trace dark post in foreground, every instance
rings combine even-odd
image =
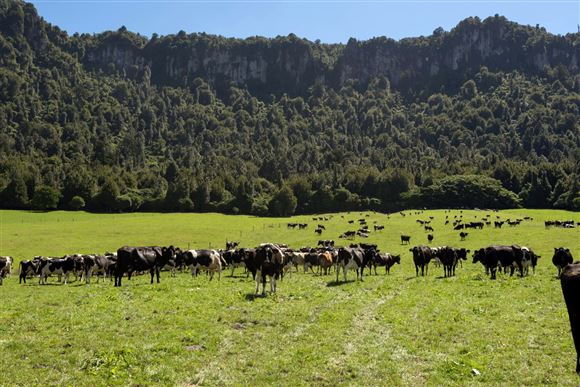
[[[580,262],[567,265],[563,270],[561,276],[561,285],[569,316],[572,334],[577,354],[576,367],[576,372],[580,375]]]

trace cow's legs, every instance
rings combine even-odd
[[[222,280],[221,279],[221,269],[218,269],[218,281]]]
[[[254,278],[255,278],[256,285],[255,294],[257,295],[259,291],[259,285],[260,281],[261,273],[262,272],[258,271],[257,272]]]
[[[271,284],[270,282],[271,292],[272,294],[276,292],[276,275],[273,275],[271,278]]]
[[[210,281],[214,279],[213,278],[215,273],[212,269],[210,273],[209,272],[210,277]]]
[[[347,269],[346,265],[344,266],[343,266],[344,282],[347,282]]]
[[[339,276],[340,266],[339,268],[338,264],[337,262],[336,269],[336,282],[337,284],[339,280]]]

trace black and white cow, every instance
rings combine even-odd
[[[3,281],[3,279],[7,276],[8,272],[9,263],[6,257],[0,257],[0,285],[2,285]]]
[[[2,256],[1,258],[0,256],[0,260],[4,260],[6,262],[5,269],[5,276],[7,277],[11,276],[13,268],[13,261],[14,263],[13,257],[9,256]]]
[[[171,247],[167,248],[165,247],[161,248],[156,246],[144,247],[136,247],[124,246],[117,251],[117,261],[115,265],[115,286],[120,286],[124,273],[127,273],[129,281],[133,272],[138,271],[150,271],[151,279],[151,284],[153,284],[154,276],[156,275],[158,284],[160,281],[160,271],[174,254],[174,249]]]
[[[336,262],[336,282],[339,283],[339,271],[341,267],[343,269],[344,281],[347,282],[347,272],[352,269],[356,271],[358,280],[360,274],[360,280],[363,281],[363,270],[366,265],[368,261],[364,250],[360,248],[346,248],[342,247],[338,249],[338,254]]]
[[[24,260],[20,262],[19,277],[19,283],[26,282],[27,278],[31,278],[38,274],[38,268],[40,264],[40,256],[32,260]]]
[[[229,250],[222,252],[222,256],[227,265],[231,268],[231,277],[233,277],[235,268],[241,267],[245,267],[245,255],[242,249],[236,250]]]
[[[259,293],[260,282],[262,285],[262,295],[265,296],[266,290],[265,291],[267,277],[270,277],[270,287],[271,293],[276,293],[276,280],[281,277],[283,268],[284,260],[283,253],[273,245],[270,244],[262,245],[255,250],[255,264],[256,272],[255,276],[256,284],[255,295]]]
[[[196,277],[200,270],[204,270],[210,273],[210,280],[213,279],[215,272],[218,272],[218,279],[221,279],[222,261],[220,254],[217,250],[188,250],[184,252],[185,259],[185,264],[191,271],[192,276]]]
[[[379,253],[377,252],[370,263],[374,270],[376,276],[377,272],[377,266],[384,266],[385,268],[386,274],[390,274],[390,270],[392,266],[396,263],[396,264],[400,264],[401,259],[400,255],[394,255],[390,253]]]
[[[54,274],[58,276],[59,283],[64,275],[64,284],[67,284],[68,278],[70,274],[74,273],[75,267],[75,262],[73,256],[65,256],[67,257],[52,259],[45,259],[41,260],[38,271],[40,275],[39,284],[47,284],[47,277]]]

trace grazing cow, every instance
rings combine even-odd
[[[568,265],[564,268],[561,274],[561,285],[564,298],[567,307],[572,334],[577,354],[576,365],[576,373],[580,375],[580,262],[576,262]]]
[[[416,276],[420,275],[419,274],[419,268],[421,268],[421,275],[423,276],[428,273],[428,265],[430,261],[434,255],[432,249],[426,246],[420,245],[421,246],[416,246],[409,250],[409,251],[413,253],[413,260],[415,265],[416,271]]]
[[[432,235],[431,233],[427,235],[428,242],[431,243],[432,243],[432,242],[434,238],[433,233]]]
[[[401,259],[400,255],[393,255],[389,253],[376,253],[372,259],[371,264],[374,269],[375,275],[377,274],[377,266],[384,266],[386,274],[390,274],[390,269],[395,263],[400,265],[400,259]]]
[[[318,224],[317,228],[323,230],[325,230],[325,226],[320,224]]]
[[[455,269],[457,265],[458,258],[455,249],[448,247],[443,247],[438,250],[437,255],[444,269],[444,277],[449,277],[455,275]]]
[[[54,274],[58,275],[58,280],[61,281],[61,277],[64,276],[64,284],[67,284],[68,278],[69,275],[74,272],[75,268],[75,262],[72,256],[62,258],[58,259],[49,259],[41,260],[39,268],[40,277],[39,284],[47,284],[47,276]]]
[[[513,275],[515,268],[518,268],[521,276],[523,276],[523,264],[525,252],[522,248],[516,245],[508,246],[501,246],[490,246],[484,249],[481,249],[475,252],[474,257],[474,264],[478,261],[482,263],[486,268],[486,274],[490,268],[492,270],[491,279],[495,279],[495,269],[498,265],[498,263],[502,266],[504,273],[507,272],[508,267],[510,270],[510,276]]]
[[[315,228],[315,233],[319,235],[323,234],[322,233],[322,229],[318,228],[316,230]]]
[[[366,266],[367,260],[364,250],[357,248],[345,248],[341,247],[338,251],[338,254],[336,262],[336,272],[337,276],[336,281],[338,284],[339,271],[342,266],[344,277],[344,281],[347,282],[347,274],[348,270],[352,269],[356,269],[357,277],[357,281],[359,278],[359,270],[360,272],[360,280],[363,281],[363,274],[362,269]]]
[[[466,232],[460,232],[460,237],[461,241],[464,241],[465,239],[469,234]]]
[[[401,240],[401,244],[410,244],[410,242],[411,236],[406,235],[402,235],[400,236]]]
[[[374,225],[374,231],[384,230],[384,226],[382,225]]]
[[[433,227],[429,226],[430,225],[425,225],[424,228],[425,231],[435,232],[434,231]]]
[[[167,248],[153,247],[133,247],[125,246],[117,250],[117,261],[115,267],[115,285],[120,287],[124,273],[128,274],[129,281],[134,271],[144,271],[149,270],[151,277],[151,284],[153,284],[154,276],[156,275],[158,284],[160,281],[160,271],[174,255],[174,249],[171,247]]]
[[[255,295],[259,294],[259,289],[260,281],[262,284],[262,295],[265,296],[266,292],[265,288],[267,277],[270,277],[270,289],[271,293],[276,293],[276,280],[281,276],[283,268],[283,256],[280,250],[276,252],[277,248],[270,244],[261,246],[256,249],[255,257],[256,265],[256,273],[255,277],[256,281]]]
[[[329,269],[331,268],[333,264],[333,260],[331,252],[327,251],[321,253],[319,253],[318,256],[319,265],[320,269],[319,274],[320,272],[321,276],[324,270],[324,275],[327,275],[329,273]]]
[[[345,232],[338,237],[340,238],[349,239],[353,239],[357,233],[356,231],[347,231]]]
[[[573,263],[573,258],[569,248],[560,247],[558,248],[554,248],[554,254],[552,260],[553,264],[557,267],[558,271],[557,278],[560,278],[561,272],[566,265]]]

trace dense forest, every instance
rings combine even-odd
[[[281,216],[300,213],[363,209],[391,211],[404,207],[519,207],[580,209],[580,134],[578,123],[580,108],[580,33],[554,36],[541,27],[522,26],[497,15],[482,21],[475,17],[464,20],[449,32],[439,28],[430,36],[395,41],[384,37],[362,42],[352,39],[345,45],[313,42],[295,37],[233,39],[181,31],[175,35],[146,37],[121,29],[97,34],[70,35],[40,18],[32,4],[11,0],[0,0],[0,207],[20,209],[60,209],[100,211],[212,211]]]

